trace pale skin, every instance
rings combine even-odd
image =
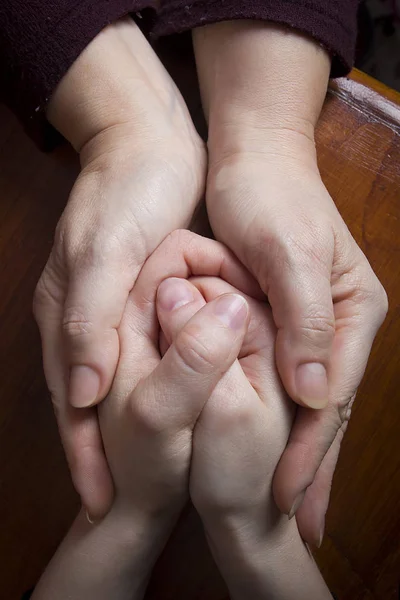
[[[79,151],[82,169],[58,228],[53,250],[36,291],[35,310],[42,336],[48,381],[74,483],[92,518],[100,518],[110,509],[114,490],[103,450],[95,405],[110,391],[121,348],[119,329],[128,296],[143,264],[166,235],[178,227],[186,227],[198,202],[206,192],[207,211],[213,231],[252,273],[269,300],[277,333],[275,346],[277,366],[285,390],[300,407],[274,480],[274,495],[280,509],[291,516],[296,513],[301,534],[309,543],[320,544],[340,441],[376,333],[387,311],[387,297],[366,259],[351,236],[320,178],[313,135],[326,91],[331,58],[319,44],[291,30],[266,23],[244,22],[224,23],[195,30],[193,37],[204,109],[209,125],[208,149],[198,137],[179,91],[132,20],[125,19],[105,29],[86,49],[63,78],[50,101],[47,118]]]
[[[255,299],[259,294],[258,286],[222,244],[185,232],[178,232],[167,239],[146,263],[129,298],[121,327],[121,358],[110,394],[99,409],[101,431],[115,486],[115,498],[112,508],[104,519],[92,525],[80,513],[35,590],[33,599],[138,600],[143,597],[152,567],[163,547],[189,494],[201,517],[212,553],[234,599],[327,599],[332,598],[300,536],[294,519],[290,521],[276,509],[272,493],[273,474],[289,434],[293,417],[293,404],[284,392],[274,365],[275,328],[270,309],[264,301]]]

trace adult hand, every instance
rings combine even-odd
[[[197,31],[194,38],[205,109],[209,120],[209,168],[207,188],[207,207],[211,225],[217,238],[226,243],[255,276],[268,297],[277,329],[276,362],[284,386],[291,398],[300,405],[287,447],[275,475],[275,498],[281,510],[291,516],[297,511],[300,530],[307,542],[320,544],[331,484],[341,438],[357,388],[363,375],[374,338],[386,314],[387,301],[385,292],[348,230],[320,178],[315,152],[314,131],[326,91],[330,65],[329,56],[318,44],[298,33],[269,24],[237,22],[213,26]]]
[[[97,519],[109,509],[112,500],[113,487],[102,445],[96,410],[89,408],[104,398],[111,386],[120,351],[118,330],[129,293],[145,260],[170,231],[188,224],[203,191],[205,175],[205,149],[195,130],[183,100],[173,82],[133,21],[129,18],[108,27],[94,39],[73,65],[58,86],[48,106],[48,117],[80,154],[82,168],[57,229],[53,250],[37,287],[34,308],[42,338],[45,373],[54,405],[60,431],[75,486],[91,516]]]

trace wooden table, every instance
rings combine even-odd
[[[397,600],[400,575],[400,172],[400,95],[355,71],[350,78],[331,83],[317,135],[320,166],[323,178],[345,220],[388,292],[390,303],[389,315],[377,338],[344,443],[334,482],[324,544],[316,556],[328,584],[339,600]],[[68,147],[62,147],[49,156],[39,153],[7,111],[0,106],[0,508],[0,600],[19,600],[23,591],[34,585],[68,527],[78,507],[77,498],[71,486],[42,372],[39,337],[31,313],[31,301],[35,285],[51,248],[53,232],[77,172],[78,161]],[[196,516],[188,512],[159,562],[147,596],[150,600],[224,600],[228,596],[210,558]]]

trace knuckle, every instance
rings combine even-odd
[[[356,279],[355,283],[356,291],[356,299],[367,307],[375,316],[380,325],[384,320],[387,314],[389,306],[387,294],[383,286],[367,261],[366,264],[361,271],[355,274]]]
[[[197,326],[193,325],[187,327],[180,332],[174,344],[176,352],[184,365],[191,371],[197,374],[208,374],[214,372],[218,363],[218,350],[215,343],[212,343],[212,337],[206,338]]]
[[[318,346],[324,346],[333,340],[335,333],[335,323],[333,314],[327,312],[320,308],[318,308],[314,313],[306,316],[302,321],[299,328],[302,336],[304,338],[313,345]]]
[[[361,293],[359,292],[358,297],[367,311],[368,317],[375,326],[375,333],[385,320],[389,308],[388,297],[386,291],[374,274],[373,280],[367,283],[362,286]]]
[[[85,250],[88,245],[90,246],[90,236],[85,227],[85,221],[80,214],[78,223],[73,213],[68,205],[66,211],[59,221],[55,231],[54,246],[58,252],[63,254],[65,261],[71,267]]]
[[[113,265],[121,267],[121,264],[125,264],[131,257],[128,251],[131,247],[132,235],[135,239],[135,262],[137,256],[143,254],[142,244],[143,240],[143,233],[137,224],[130,221],[128,226],[128,217],[127,215],[123,225],[110,219],[109,216],[98,215],[95,220],[84,218],[79,214],[79,221],[73,212],[71,216],[67,213],[60,221],[57,227],[54,246],[63,257],[65,262],[72,271],[86,270],[99,267]]]
[[[176,252],[176,249],[184,248],[193,242],[195,235],[194,233],[188,230],[181,229],[177,229],[168,234],[165,240],[165,244],[172,247]]]
[[[80,338],[89,336],[93,331],[93,323],[88,320],[85,316],[83,312],[77,309],[73,308],[66,309],[63,317],[62,326],[63,331],[65,335],[69,338]]]
[[[351,246],[355,258],[350,268],[344,270],[340,277],[341,295],[352,303],[355,314],[359,317],[362,322],[368,321],[376,331],[385,320],[389,307],[388,296],[383,286],[376,275],[366,257],[358,246],[354,242]]]

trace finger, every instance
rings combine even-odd
[[[296,514],[305,498],[306,492],[312,484],[321,465],[344,422],[343,417],[336,407],[331,404],[319,412],[299,406],[287,445],[277,467],[274,477],[274,495],[276,503],[282,512],[287,514],[291,517]],[[328,489],[328,498],[330,489]]]
[[[268,290],[268,298],[271,305],[275,322],[278,330],[276,342],[276,359],[278,370],[287,393],[297,404],[319,409],[327,405],[329,393],[328,383],[330,362],[335,329],[331,284],[332,257],[327,251],[318,256],[300,249],[293,258],[291,252],[280,260],[271,261],[266,265],[267,271],[265,278],[264,291]]]
[[[212,277],[218,277],[231,284],[237,289],[250,296],[261,299],[265,297],[259,286],[253,277],[248,271],[223,244],[200,236],[185,230],[177,230],[168,236],[153,253],[146,262],[135,285],[133,292],[136,305],[140,304],[144,307],[154,304],[159,286],[163,280],[172,277],[187,279],[191,277],[204,275]]]
[[[188,281],[176,278],[170,278],[162,282],[158,289],[157,300],[157,308],[158,318],[162,331],[160,337],[164,349],[164,338],[168,346],[180,330],[186,323],[206,302],[210,302],[219,296],[230,293],[240,293],[235,287],[218,277],[196,276]],[[258,363],[264,376],[267,370],[276,371],[273,353],[276,333],[270,310],[266,303],[261,303],[245,294],[241,293],[246,300],[249,306],[249,323],[239,356],[240,359],[251,356],[253,379],[257,369],[254,369],[256,353],[260,358]],[[179,302],[176,310],[170,310],[171,295],[174,291],[174,282],[186,287],[188,295],[185,307]],[[246,367],[245,360],[242,366]]]
[[[66,298],[63,322],[68,363],[70,367],[69,400],[73,406],[82,407],[94,405],[104,398],[110,388],[119,356],[118,328],[121,321],[128,295],[144,262],[161,240],[181,222],[190,216],[196,199],[195,195],[182,203],[182,211],[166,210],[164,215],[160,214],[160,206],[167,205],[176,191],[170,186],[163,190],[162,203],[156,201],[162,188],[163,172],[159,162],[146,164],[143,171],[143,160],[131,160],[129,169],[120,168],[120,177],[114,178],[112,171],[84,169],[73,188],[63,220],[67,227],[59,231],[64,235],[59,246],[67,248],[66,257],[69,267],[68,294]],[[103,210],[98,210],[99,200]],[[127,204],[127,194],[131,199]]]
[[[206,303],[202,295],[193,284],[186,280],[178,278],[168,278],[163,281],[158,288],[157,293],[157,314],[160,326],[167,342],[170,346],[177,334],[186,324]]]
[[[120,353],[118,330],[126,302],[136,274],[125,271],[121,267],[120,261],[109,260],[105,263],[94,265],[77,266],[71,276],[62,320],[67,361],[70,366],[69,391],[69,400],[72,406],[81,408],[94,405],[104,398],[110,388]]]
[[[132,396],[132,403],[136,415],[153,429],[160,431],[180,430],[186,427],[193,427],[211,393],[224,374],[235,361],[240,350],[248,323],[248,306],[243,297],[235,294],[227,294],[208,304],[195,314],[177,335],[173,343],[162,360],[150,376],[138,386]],[[179,288],[175,285],[175,298],[179,298]],[[183,285],[183,295],[187,292]]]
[[[306,490],[312,483],[325,456],[334,441],[339,430],[350,415],[351,405],[355,397],[355,392],[364,374],[373,341],[383,318],[384,311],[379,309],[379,301],[371,300],[371,295],[366,302],[355,302],[354,298],[344,293],[345,300],[335,305],[336,333],[332,351],[330,397],[328,406],[320,411],[315,411],[300,407],[286,448],[277,468],[274,480],[274,495],[279,508],[288,514],[295,512],[300,505]]]
[[[131,383],[131,390],[153,370],[159,358],[160,343],[156,304],[157,290],[163,280],[170,277],[187,278],[195,274],[206,274],[233,282],[239,289],[257,297],[265,298],[255,280],[224,245],[184,230],[178,230],[169,235],[146,261],[128,298],[119,330],[121,353],[125,358],[118,365],[118,377],[114,382],[115,388],[121,388],[118,380]],[[148,353],[150,345],[153,349],[152,369],[148,370],[145,366],[146,361],[140,361],[140,353],[145,348],[139,348],[141,339]],[[124,395],[124,391],[120,389],[118,393]],[[162,353],[167,349],[163,346]]]
[[[286,441],[292,422],[292,403],[284,394],[274,364],[274,342],[275,331],[272,318],[268,318],[263,305],[250,298],[246,298],[249,308],[249,322],[239,355],[244,354],[242,361],[236,361],[219,382],[207,404],[215,404],[239,411],[243,408],[244,412],[255,402],[263,406],[246,376],[246,357],[251,355],[250,379],[252,383],[257,379],[256,354],[260,356],[259,364],[263,366],[260,375],[265,398],[270,412],[269,423],[276,422],[275,432],[279,427],[288,431],[280,438]],[[189,281],[172,278],[163,281],[159,288],[157,298],[157,311],[160,324],[171,344],[190,319],[205,302],[204,298],[211,302],[225,293],[236,293],[231,285],[217,278],[207,277],[196,277]],[[277,462],[284,449],[284,445],[274,443],[269,452],[269,460]],[[205,417],[202,411],[201,420]],[[226,400],[221,399],[226,395]]]
[[[118,377],[114,382],[113,394],[125,394],[126,382],[130,382],[132,390],[144,378],[152,371],[159,358],[159,350],[166,351],[166,346],[160,348],[160,344],[156,305],[157,290],[163,280],[171,277],[186,278],[196,275],[206,274],[217,278],[221,277],[237,286],[240,290],[254,296],[264,298],[263,294],[254,279],[225,246],[213,240],[207,239],[186,230],[177,230],[167,237],[146,261],[128,298],[124,311],[124,315],[119,328],[120,354],[124,356],[118,367]],[[148,361],[140,361],[140,351],[149,352],[150,347],[153,347],[151,371]]]
[[[313,483],[309,486],[305,492],[304,498],[299,508],[296,513],[296,519],[299,531],[304,541],[316,547],[320,547],[322,542],[325,526],[325,516],[328,509],[331,488],[332,482],[338,459],[342,440],[348,424],[347,420],[339,430],[332,444],[324,458],[315,476]]]
[[[52,399],[59,430],[74,485],[91,519],[98,519],[107,513],[111,505],[113,497],[113,483],[104,453],[96,409],[78,410],[68,404],[67,385],[68,379],[63,350],[62,327],[62,302],[54,294],[48,294],[54,276],[50,261],[40,281],[35,296],[34,311],[41,335],[45,375]],[[58,283],[54,289],[61,289]]]

